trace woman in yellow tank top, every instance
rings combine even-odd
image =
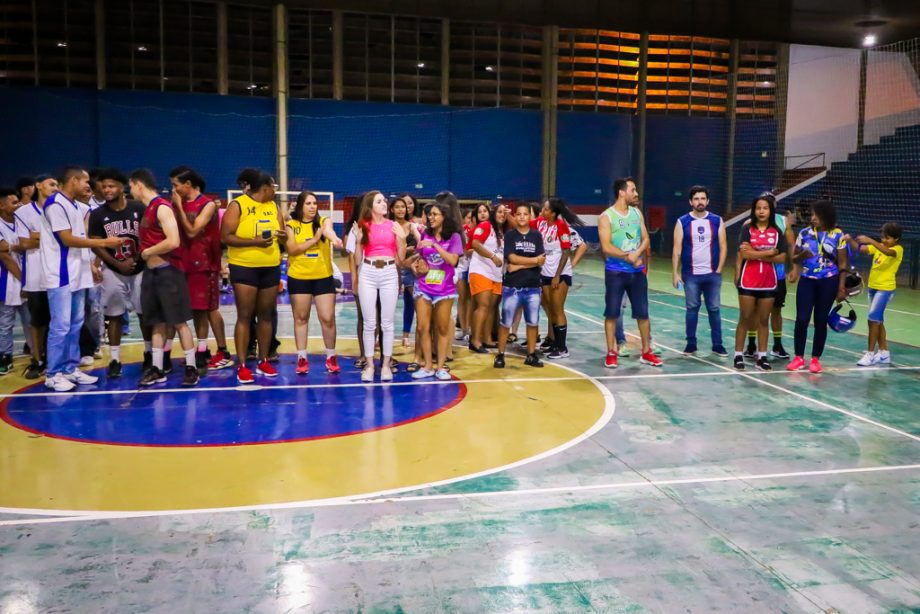
[[[246,366],[246,355],[249,344],[251,323],[255,314],[257,320],[256,331],[258,343],[259,360],[256,373],[269,377],[277,377],[277,372],[267,359],[272,332],[272,313],[275,308],[280,280],[280,249],[277,241],[286,236],[283,227],[283,218],[275,199],[274,177],[260,171],[249,184],[248,192],[229,203],[221,224],[221,241],[227,245],[230,274],[237,310],[234,338],[239,364],[237,379],[240,384],[254,383],[252,371]]]
[[[300,193],[286,229],[286,248],[288,255],[288,288],[294,321],[294,335],[298,356],[296,374],[306,374],[310,371],[307,356],[308,327],[311,308],[315,304],[322,330],[326,356],[325,367],[329,373],[340,373],[335,352],[336,335],[335,312],[335,288],[332,269],[332,248],[342,248],[342,242],[335,234],[331,219],[319,215],[315,193],[306,191]]]

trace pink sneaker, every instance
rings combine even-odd
[[[270,362],[266,359],[257,365],[256,369],[256,373],[268,377],[276,377],[278,374],[277,370],[272,366]]]
[[[822,373],[822,368],[819,359],[816,357],[812,357],[809,366],[809,371],[812,373]]]
[[[309,373],[309,364],[307,358],[299,357],[297,362],[296,371],[295,369],[296,374],[301,375],[301,374],[305,375]]]
[[[799,371],[804,369],[805,363],[803,357],[797,356],[786,366],[786,370],[791,371]]]
[[[325,364],[327,372],[334,374],[339,374],[341,370],[337,360],[337,356],[334,355],[327,358]]]
[[[642,354],[639,361],[640,363],[645,364],[656,367],[660,367],[663,365],[663,361],[656,355],[651,350]]]

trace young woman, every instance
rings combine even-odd
[[[423,224],[426,222],[423,218],[423,209],[417,202],[414,196],[409,193],[404,193],[398,197],[405,202],[407,210],[406,219],[417,224]]]
[[[772,368],[766,356],[768,337],[768,322],[773,306],[778,280],[775,264],[785,259],[786,249],[785,235],[775,221],[775,198],[771,195],[762,195],[752,201],[749,220],[744,223],[739,238],[739,252],[736,257],[735,282],[738,291],[741,314],[736,329],[734,367],[739,370],[745,369],[743,351],[748,330],[757,330],[758,346],[756,365],[757,370],[768,371]]]
[[[371,191],[365,195],[362,201],[362,211],[357,223],[359,235],[357,243],[356,256],[361,265],[358,284],[358,296],[364,321],[363,335],[365,356],[367,363],[362,372],[362,382],[373,382],[375,371],[373,357],[375,332],[377,325],[376,303],[379,297],[381,306],[380,323],[383,334],[381,349],[381,381],[392,381],[393,377],[391,361],[394,335],[394,321],[399,285],[397,265],[405,261],[406,240],[405,233],[400,225],[387,218],[388,206],[386,199],[380,191]]]
[[[531,227],[539,231],[543,239],[546,260],[541,268],[542,301],[553,334],[548,343],[543,346],[548,350],[547,359],[561,359],[569,356],[566,342],[567,328],[567,320],[564,309],[565,301],[572,282],[571,274],[563,274],[568,263],[571,246],[570,235],[570,226],[582,226],[581,222],[577,215],[570,211],[562,199],[551,198],[544,201],[540,216],[531,222]]]
[[[424,366],[413,374],[413,379],[421,379],[433,376],[440,380],[448,380],[452,378],[444,365],[451,343],[450,330],[453,303],[457,296],[454,274],[454,268],[463,252],[463,246],[456,219],[441,205],[436,203],[426,206],[425,211],[428,223],[418,238],[418,249],[419,257],[412,265],[418,277],[414,296],[416,301],[418,339],[422,347]],[[437,348],[436,359],[432,356],[432,324],[436,330]]]
[[[412,266],[405,266],[400,269],[400,282],[404,304],[402,336],[402,347],[409,347],[413,321],[415,314],[414,288],[416,281]],[[406,255],[407,261],[415,254],[416,246],[416,236],[410,231],[413,223],[409,213],[407,202],[403,197],[394,199],[389,208],[389,217],[401,226],[406,236]]]
[[[805,369],[804,357],[809,321],[813,318],[815,330],[809,372],[820,373],[822,369],[820,361],[826,341],[828,316],[835,300],[841,303],[846,297],[845,276],[839,273],[848,269],[847,246],[844,233],[836,225],[836,209],[830,201],[817,201],[812,206],[810,225],[802,230],[797,237],[793,255],[794,269],[791,275],[786,278],[789,283],[799,282],[796,296],[795,357],[787,366],[787,370],[794,371]]]
[[[457,279],[456,283],[458,296],[457,304],[459,331],[456,335],[456,340],[469,342],[470,332],[470,325],[471,299],[468,280],[469,276],[469,258],[471,250],[464,249],[456,268]],[[473,213],[471,209],[463,209],[461,215],[462,226],[460,231],[464,246],[468,245],[472,232],[472,219]]]
[[[367,363],[364,357],[365,350],[363,339],[363,320],[360,302],[358,298],[358,285],[360,264],[356,255],[359,232],[357,223],[362,213],[362,206],[364,194],[359,194],[354,201],[351,215],[344,228],[346,233],[345,250],[348,255],[348,261],[351,283],[351,291],[355,299],[357,314],[357,336],[359,348],[359,357],[354,361],[354,366],[359,369],[363,369]]]
[[[237,379],[240,384],[254,383],[252,372],[246,365],[246,350],[249,344],[251,320],[256,316],[259,359],[256,373],[269,377],[277,377],[277,372],[268,360],[268,350],[272,335],[272,312],[275,307],[280,279],[280,251],[278,240],[286,235],[281,211],[274,199],[275,191],[273,177],[261,171],[248,181],[249,192],[230,202],[221,223],[221,241],[228,246],[230,275],[237,311],[234,338],[239,361]]]
[[[286,227],[286,248],[288,255],[288,288],[294,321],[294,337],[298,356],[296,374],[305,374],[309,372],[307,349],[310,312],[314,304],[321,325],[326,355],[325,367],[329,373],[339,373],[340,369],[335,352],[336,335],[335,308],[336,291],[332,263],[332,247],[341,248],[343,242],[335,235],[331,218],[319,216],[316,196],[313,192],[305,191],[299,194],[291,218]]]
[[[497,347],[491,340],[497,306],[501,293],[501,285],[503,258],[502,253],[503,237],[507,229],[505,206],[500,204],[490,211],[486,205],[481,205],[477,208],[476,217],[479,222],[474,230],[468,247],[472,250],[470,265],[469,283],[474,307],[471,326],[470,350],[477,353],[488,353],[488,348]],[[483,212],[488,212],[488,220],[482,221]]]

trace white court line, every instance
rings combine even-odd
[[[804,400],[818,405],[830,410],[849,416],[853,418],[911,439],[920,442],[920,437],[871,419],[813,398],[753,376],[744,372],[738,372],[739,376]],[[735,372],[735,370],[720,364],[695,356],[689,356],[693,359],[726,371]],[[566,310],[566,312],[596,324],[603,326],[603,322],[577,312]],[[674,348],[655,342],[656,345],[675,353],[682,355],[683,353]],[[629,333],[632,337],[637,337]]]
[[[467,493],[455,493],[399,497],[379,496],[364,496],[289,503],[229,508],[219,508],[215,510],[169,510],[150,512],[129,512],[93,513],[84,515],[5,520],[0,521],[0,526],[21,526],[156,517],[163,516],[241,511],[273,511],[387,504],[403,504],[434,501],[487,499],[491,498],[556,494],[575,494],[587,492],[623,490],[673,486],[770,480],[916,470],[920,468],[920,464],[883,466],[759,474],[749,474],[694,478],[682,478],[655,480],[650,479],[629,482],[550,487],[529,489]],[[15,508],[0,508],[0,512],[29,513]]]

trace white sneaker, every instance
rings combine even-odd
[[[80,358],[79,365],[84,367],[93,365],[95,360],[94,356],[84,356]]]
[[[411,375],[412,379],[419,380],[417,379],[422,379],[434,376],[436,373],[432,370],[428,370],[424,368],[421,368]]]
[[[75,384],[67,379],[60,373],[45,379],[45,387],[53,390],[57,392],[68,392],[73,390],[76,386]]]
[[[71,382],[81,385],[88,385],[97,383],[99,378],[88,374],[78,370],[75,370],[74,372],[64,375],[65,378]]]
[[[856,364],[861,367],[866,367],[875,364],[876,358],[876,353],[866,351],[862,357]]]
[[[890,364],[891,362],[890,352],[884,352],[880,351],[875,354],[873,364]]]

